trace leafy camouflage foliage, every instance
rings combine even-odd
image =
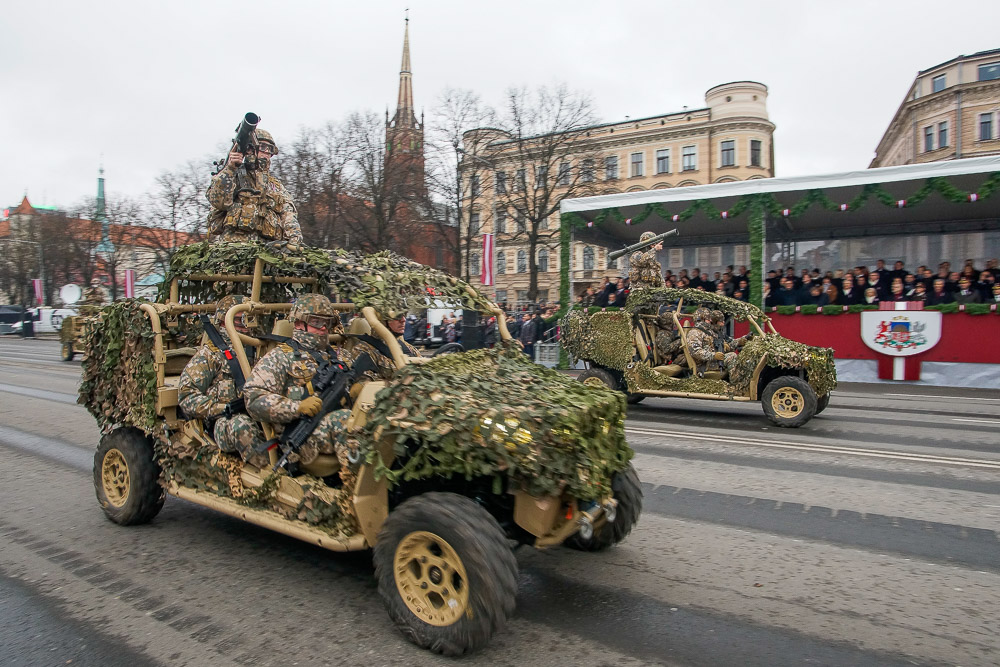
[[[518,348],[513,346],[440,356],[425,364],[412,364],[399,372],[396,383],[379,392],[366,429],[369,444],[388,438],[393,441],[396,458],[405,464],[390,471],[374,447],[364,453],[379,477],[386,476],[390,485],[435,477],[494,478],[494,492],[503,490],[503,475],[509,479],[508,489],[522,489],[536,496],[555,495],[566,492],[582,500],[597,500],[611,494],[611,474],[624,469],[633,455],[624,438],[624,396],[618,392],[586,386],[561,373],[531,363]]]
[[[763,336],[757,336],[747,342],[739,354],[730,379],[740,393],[748,393],[754,371],[760,359],[764,357],[768,366],[789,369],[805,369],[809,383],[820,397],[834,390],[837,384],[833,349],[814,347],[793,341],[776,334],[767,334]]]
[[[675,391],[724,395],[733,395],[738,393],[733,386],[722,380],[714,380],[694,377],[680,378],[672,378],[657,372],[644,363],[631,363],[626,368],[624,374],[630,393],[640,393],[644,390],[656,390]]]
[[[634,290],[629,294],[625,309],[634,314],[657,314],[660,307],[664,305],[675,305],[683,297],[685,307],[700,305],[720,310],[727,315],[738,320],[745,320],[752,317],[762,326],[770,319],[758,308],[752,304],[716,294],[694,289],[659,288]]]
[[[104,433],[118,425],[132,425],[148,433],[153,429],[155,423],[156,375],[153,350],[154,336],[149,318],[139,308],[144,301],[137,299],[126,299],[103,308],[99,320],[85,326],[84,340],[86,355],[82,364],[82,380],[79,391],[78,403],[85,405],[93,415]]]
[[[560,342],[566,350],[575,360],[584,359],[605,367],[621,371],[632,361],[634,354],[634,346],[632,338],[632,317],[629,312],[621,310],[598,312],[589,315],[581,310],[571,310],[561,322]]]

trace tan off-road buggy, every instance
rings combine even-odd
[[[563,321],[561,343],[574,358],[585,362],[586,368],[577,378],[586,384],[614,389],[625,393],[629,403],[637,403],[648,396],[743,402],[759,401],[767,418],[780,427],[800,427],[828,406],[836,380],[832,349],[809,346],[789,340],[779,335],[768,317],[754,305],[727,297],[689,289],[658,288],[637,290],[630,294],[625,308],[589,313],[584,310],[572,310]],[[753,336],[739,352],[731,377],[722,369],[698,372],[688,344],[691,322],[684,312],[700,305],[723,312],[729,321],[747,322]],[[669,313],[682,344],[680,353],[668,358],[655,345],[661,313]]]
[[[168,494],[333,551],[373,550],[379,592],[393,621],[408,639],[435,652],[457,656],[484,646],[514,611],[518,568],[511,548],[523,544],[541,548],[563,545],[585,550],[604,549],[625,539],[641,512],[641,490],[624,437],[624,400],[618,392],[593,390],[530,362],[511,340],[499,309],[462,282],[394,257],[399,273],[385,269],[387,261],[330,252],[330,268],[319,267],[315,248],[310,260],[297,269],[265,252],[241,272],[210,273],[196,252],[195,270],[176,271],[166,281],[158,303],[129,301],[106,307],[89,337],[80,400],[96,415],[104,433],[95,455],[94,482],[102,509],[116,524],[129,525],[152,521]],[[256,348],[259,359],[276,341],[237,333],[233,318],[243,317],[278,334],[290,334],[291,289],[321,291],[341,297],[335,308],[358,315],[345,334],[330,336],[333,344],[352,346],[354,334],[374,335],[390,350],[397,372],[392,380],[359,381],[350,391],[349,451],[345,456],[321,455],[292,474],[274,465],[280,452],[271,450],[271,466],[256,468],[235,455],[221,452],[201,420],[187,420],[178,410],[178,377],[203,336],[191,316],[215,311],[215,304],[190,296],[235,291],[241,286],[248,300],[227,311],[224,324],[245,375],[250,376],[247,349]],[[437,285],[433,298],[440,301],[442,291],[464,295],[464,308],[478,306],[497,315],[504,351],[467,351],[429,359],[407,357],[379,317],[381,294],[390,307],[397,307],[400,291],[426,292],[417,276]],[[508,398],[529,388],[506,386],[519,377],[532,380],[527,403],[514,405]],[[118,372],[139,376],[138,382],[104,386],[120,376],[100,374],[117,362]],[[208,245],[199,251],[210,260],[216,251]],[[443,388],[426,390],[427,382]]]

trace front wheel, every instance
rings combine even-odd
[[[817,407],[814,416],[819,414],[825,410],[828,406],[831,398],[831,393],[828,393],[823,396],[819,398],[817,402]]]
[[[764,412],[770,421],[779,427],[794,428],[804,425],[817,413],[817,398],[815,392],[809,384],[801,378],[794,376],[781,376],[768,383],[764,390],[761,401]]]
[[[73,360],[75,356],[75,352],[72,342],[63,343],[61,350],[61,356],[62,360],[68,362]]]
[[[96,493],[103,510],[110,520],[121,525],[133,525],[146,523],[153,519],[163,506],[165,495],[158,482],[160,470],[155,458],[152,440],[138,429],[125,426],[103,436],[95,454],[93,473]]]
[[[593,532],[591,538],[585,539],[576,533],[564,541],[564,546],[583,551],[601,551],[622,542],[627,536],[637,522],[642,509],[642,489],[637,473],[631,463],[627,468],[613,475],[611,484],[614,498],[617,502],[616,516],[614,522],[606,522]]]
[[[410,641],[436,653],[457,657],[484,647],[514,611],[518,576],[517,564],[504,532],[493,516],[471,499],[452,493],[429,492],[407,500],[391,513],[383,525],[374,548],[374,560],[379,592],[393,622]]]

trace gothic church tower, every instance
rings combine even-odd
[[[424,179],[425,168],[424,151],[424,131],[423,114],[418,121],[414,107],[408,29],[408,18],[406,18],[396,114],[390,119],[386,111],[386,133],[387,163],[392,162],[401,173],[401,177],[410,183],[416,193],[422,192],[425,188]]]

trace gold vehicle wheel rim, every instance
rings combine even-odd
[[[600,378],[596,377],[587,377],[582,383],[587,386],[598,387],[606,387],[606,385]]]
[[[803,412],[805,405],[805,399],[803,395],[799,390],[792,387],[781,387],[772,395],[771,404],[775,414],[782,418],[787,419],[795,418]]]
[[[116,449],[110,449],[104,457],[102,465],[102,481],[105,494],[109,502],[116,507],[123,507],[128,498],[130,487],[130,479],[128,466],[122,453]]]
[[[447,541],[430,532],[419,531],[408,534],[397,547],[394,560],[395,581],[401,598],[413,614],[425,623],[436,626],[448,626],[458,621],[468,608],[468,580],[462,560]]]

